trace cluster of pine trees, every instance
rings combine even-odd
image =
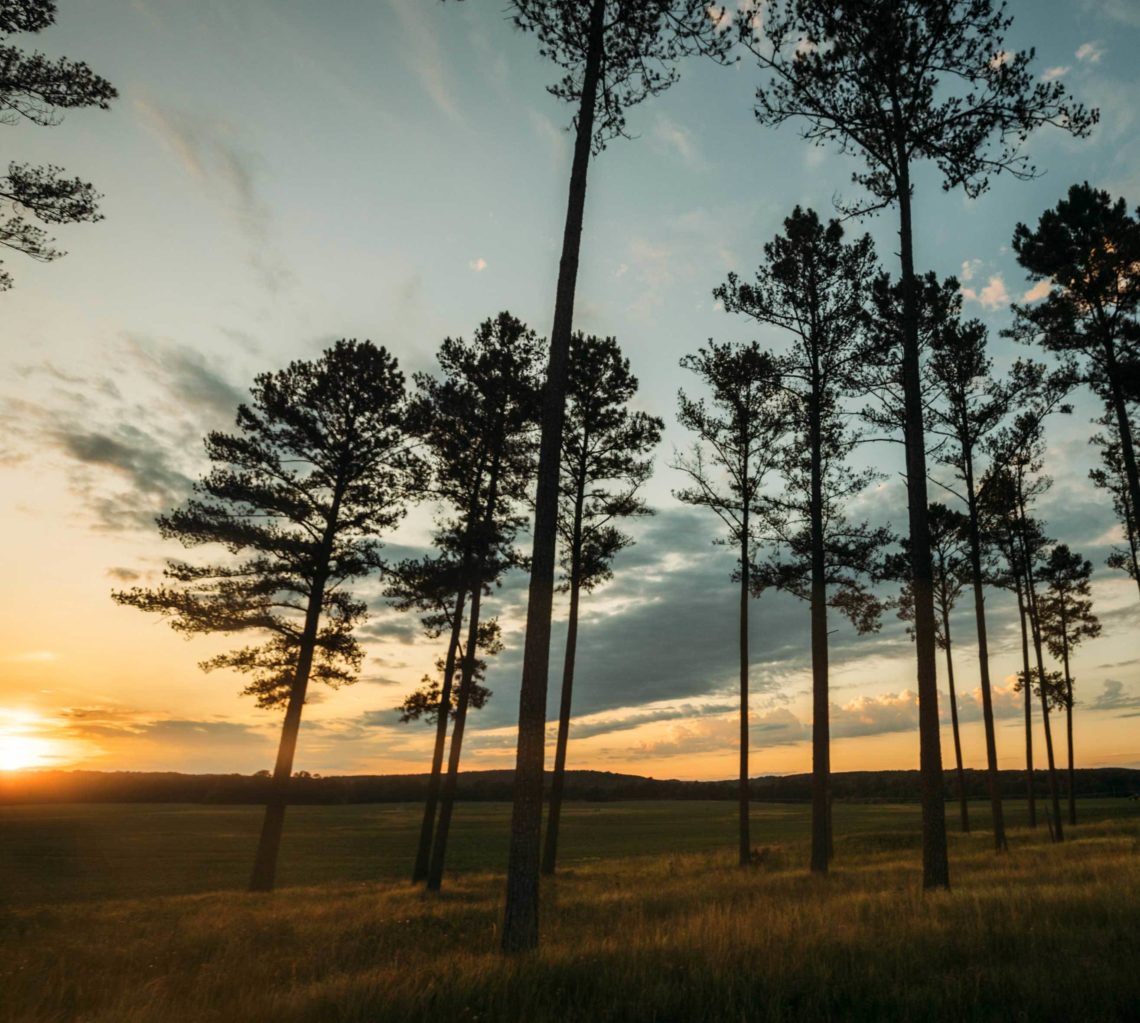
[[[157,520],[163,537],[227,553],[214,561],[170,560],[164,586],[115,592],[118,602],[167,616],[178,631],[250,635],[250,644],[203,663],[244,673],[260,705],[284,709],[281,741],[250,887],[272,889],[302,711],[310,682],[351,683],[363,662],[355,631],[368,611],[352,583],[379,575],[394,606],[417,614],[427,635],[440,641],[439,661],[401,713],[434,723],[436,736],[414,879],[440,887],[467,715],[486,701],[486,661],[503,647],[497,620],[486,605],[507,570],[526,570],[529,585],[503,946],[509,952],[537,945],[539,874],[555,870],[581,598],[611,575],[615,556],[632,541],[621,520],[651,512],[639,495],[664,423],[630,407],[638,385],[615,339],[574,333],[574,301],[589,169],[608,144],[626,135],[626,111],[670,87],[683,59],[754,60],[762,76],[754,101],[759,125],[799,124],[806,139],[855,157],[860,197],[840,209],[846,220],[884,209],[897,213],[900,265],[883,267],[868,236],[848,240],[842,224],[797,207],[768,244],[752,280],[732,274],[714,292],[728,313],[783,330],[787,343],[775,349],[713,341],[684,359],[704,395],[679,394],[679,420],[696,438],[673,466],[689,481],[675,496],[716,513],[737,556],[740,620],[740,862],[748,863],[748,607],[769,588],[792,593],[809,605],[813,686],[812,871],[826,872],[831,857],[828,614],[840,613],[861,633],[875,631],[888,608],[907,621],[915,643],[919,703],[925,887],[949,886],[936,676],[938,647],[944,651],[964,828],[968,828],[953,665],[952,611],[966,594],[974,608],[995,847],[1005,849],[988,649],[986,591],[1005,589],[1016,603],[1020,623],[1030,809],[1034,822],[1032,701],[1044,716],[1053,837],[1064,836],[1050,713],[1064,710],[1070,771],[1068,821],[1073,823],[1073,650],[1100,630],[1088,596],[1092,564],[1050,537],[1034,506],[1045,490],[1044,427],[1078,385],[1089,388],[1104,405],[1094,483],[1108,491],[1128,542],[1108,560],[1137,580],[1140,492],[1130,412],[1140,397],[1140,220],[1105,192],[1077,184],[1033,226],[1017,225],[1011,244],[1029,279],[1047,286],[1043,301],[1016,307],[1007,335],[1048,353],[1048,360],[1019,359],[1005,376],[994,374],[985,326],[963,317],[958,282],[916,269],[913,244],[914,168],[932,162],[945,189],[980,195],[995,175],[1034,176],[1023,145],[1040,126],[1086,137],[1097,116],[1030,71],[1033,51],[1005,48],[1012,19],[990,0],[770,0],[725,7],[698,0],[507,0],[516,29],[531,33],[561,76],[549,91],[572,106],[574,142],[563,243],[549,343],[506,311],[440,346],[437,372],[406,381],[390,352],[367,341],[341,340],[319,358],[258,376],[233,430],[205,438],[210,467],[184,505]],[[50,125],[58,108],[109,104],[115,90],[81,64],[28,55],[6,42],[12,32],[38,32],[55,18],[51,0],[2,4],[5,116]],[[29,217],[48,223],[98,218],[92,187],[50,169],[11,165],[0,192],[13,211],[0,241],[39,260],[59,255]],[[902,443],[908,496],[905,534],[849,517],[850,505],[878,476],[851,464],[852,451],[870,438]],[[569,624],[545,848],[540,845],[551,616],[556,587],[569,593]],[[413,502],[435,509],[434,549],[426,557],[386,564],[381,545]]]

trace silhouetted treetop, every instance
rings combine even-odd
[[[813,142],[836,141],[842,151],[862,154],[869,167],[852,175],[883,206],[898,197],[904,162],[926,158],[937,164],[946,190],[960,186],[972,197],[986,190],[991,174],[1006,171],[1024,179],[1037,173],[1022,148],[1029,134],[1044,123],[1060,126],[1078,136],[1087,134],[1098,115],[1073,102],[1060,81],[1040,81],[1029,70],[1035,50],[1007,51],[1004,37],[1012,23],[1005,4],[984,0],[769,0],[745,5],[736,17],[740,38],[774,78],[757,90],[756,116],[762,123],[776,125],[797,116],[808,120],[804,135]]]
[[[536,36],[540,54],[566,72],[559,81],[547,87],[550,93],[561,100],[577,105],[582,94],[594,17],[601,17],[602,48],[598,82],[598,103],[593,132],[593,150],[599,153],[610,139],[626,135],[626,111],[631,107],[668,89],[680,76],[675,62],[682,57],[696,52],[727,63],[733,40],[706,0],[508,0],[507,11],[517,27]]]

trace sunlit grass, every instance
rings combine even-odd
[[[916,846],[884,834],[851,835],[838,845],[835,870],[826,880],[806,875],[802,838],[767,846],[763,865],[743,871],[734,866],[730,849],[578,862],[544,890],[542,950],[507,961],[496,952],[503,883],[501,874],[467,873],[451,880],[440,897],[429,897],[402,883],[344,883],[290,888],[266,897],[233,892],[19,907],[6,918],[0,973],[0,1020],[82,1020],[92,1023],[171,1020],[313,1021],[494,1020],[704,1020],[931,1019],[1135,1020],[1140,993],[1140,840],[1134,819],[1082,824],[1069,844],[1051,847],[1043,834],[1016,831],[1010,856],[995,857],[985,834],[952,837],[954,890],[923,895]]]

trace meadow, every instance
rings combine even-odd
[[[1009,855],[994,856],[988,832],[950,833],[954,889],[922,894],[917,806],[837,804],[835,868],[825,880],[807,875],[807,806],[757,803],[752,826],[759,862],[745,871],[733,865],[733,804],[726,802],[571,803],[565,808],[563,871],[543,892],[543,943],[539,953],[505,960],[497,952],[509,807],[502,804],[460,804],[443,893],[430,897],[405,883],[420,808],[402,804],[291,808],[276,894],[242,892],[257,832],[259,808],[155,805],[0,806],[0,1021],[239,1021],[746,1020],[1136,1020],[1140,1008],[1140,803],[1089,799],[1078,805],[1082,822],[1062,846],[1051,846],[1044,826],[1029,832],[1018,804],[1007,804],[1012,825]],[[972,807],[982,825],[986,806]]]

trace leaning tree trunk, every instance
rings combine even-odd
[[[925,443],[919,359],[918,314],[914,262],[908,158],[900,138],[895,139],[899,170],[900,243],[903,291],[903,368],[907,486],[919,706],[920,762],[922,814],[923,888],[946,888],[950,885],[936,677],[936,652],[932,562],[928,523]]]
[[[482,590],[482,582],[477,578],[473,581],[467,640],[464,655],[454,723],[448,757],[448,769],[442,788],[438,825],[435,830],[427,879],[427,890],[438,891],[441,885],[451,820],[453,812],[465,725],[471,691],[474,680]]]
[[[1128,493],[1132,509],[1140,509],[1140,485],[1131,429],[1126,402],[1120,380],[1120,372],[1113,343],[1109,342],[1105,346],[1105,355],[1111,398],[1117,421],[1117,427],[1128,488]]]
[[[967,440],[962,449],[968,510],[970,558],[978,645],[978,653],[987,757],[987,775],[991,806],[995,850],[999,852],[1007,851],[1008,847],[1006,838],[996,746],[996,739],[988,656],[988,636],[985,612],[978,503],[973,474],[972,451]]]
[[[576,132],[576,136],[543,407],[532,558],[519,708],[519,726],[504,918],[501,943],[505,953],[536,948],[538,941],[539,868],[547,686],[560,474],[559,469],[576,280],[595,110],[604,39],[604,0],[594,0],[590,20],[590,34]]]
[[[298,652],[298,658],[291,687],[271,785],[271,795],[267,803],[249,887],[250,891],[273,891],[276,869],[282,834],[289,786],[298,738],[301,719],[314,655],[333,545],[339,523],[338,519],[344,486],[338,481],[332,500],[328,519],[318,555]]]
[[[809,412],[810,473],[811,589],[810,599],[813,711],[812,746],[812,815],[810,868],[813,873],[824,874],[828,873],[829,851],[829,670],[828,656],[826,573],[823,531],[822,446],[819,400],[818,365],[813,365],[812,395]],[[813,364],[818,362],[813,350]]]
[[[1026,773],[1029,826],[1034,829],[1037,825],[1034,774],[1032,726],[1031,714],[1032,700],[1031,672],[1027,620],[1027,612],[1024,602],[1021,573],[1014,567],[1014,575],[1021,634],[1023,672],[1025,680],[1024,703],[1024,716],[1026,751]]]
[[[565,768],[572,703],[572,693],[575,665],[580,595],[582,524],[585,481],[579,473],[571,541],[570,601],[555,761],[552,779],[541,872],[553,876],[556,866],[561,807],[564,789]]]
[[[943,602],[942,613],[949,695],[951,706],[952,734],[954,742],[960,805],[961,826],[963,832],[970,833],[970,827],[967,796],[961,747],[952,652],[952,644],[949,615],[947,606]]]
[[[1073,694],[1069,660],[1069,649],[1067,629],[1067,617],[1065,612],[1064,597],[1060,603],[1060,622],[1062,638],[1062,658],[1065,688],[1068,771],[1067,769],[1069,824],[1076,826],[1074,751],[1073,732]]]
[[[1060,842],[1064,841],[1063,826],[1060,811],[1059,786],[1057,781],[1049,711],[1049,707],[1040,623],[1035,587],[1029,551],[1023,540],[1023,551],[1025,562],[1026,595],[1037,666],[1045,735],[1050,793],[1052,808],[1053,828],[1055,841]],[[1026,514],[1022,506],[1021,515],[1024,524]]]

